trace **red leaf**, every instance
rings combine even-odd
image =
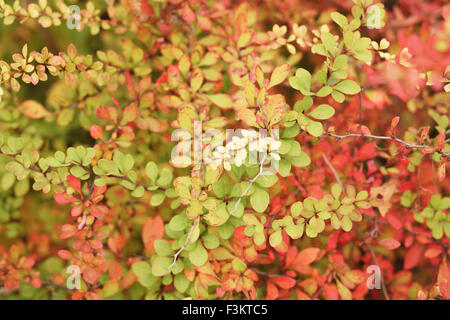
[[[445,137],[445,133],[444,132],[440,132],[442,133],[439,133],[438,138],[438,149],[441,150],[444,146]]]
[[[395,239],[391,238],[388,238],[378,241],[379,244],[389,250],[393,250],[399,247],[400,246],[400,242]]]
[[[91,267],[87,267],[83,272],[83,277],[87,283],[88,282],[90,284],[94,284],[100,276],[101,274]]]
[[[391,131],[393,131],[397,126],[399,122],[400,118],[400,117],[397,116],[393,118],[391,122]]]
[[[312,248],[307,248],[299,252],[296,259],[295,260],[294,264],[304,265],[308,265],[312,263],[312,262],[316,260],[320,252],[320,249],[311,247]]]
[[[294,246],[291,246],[286,254],[285,261],[285,268],[287,268],[292,265],[292,264],[295,260],[298,252],[297,248]]]
[[[141,0],[141,7],[142,13],[148,16],[153,16],[154,14],[154,9],[152,5],[146,0]]]
[[[62,204],[70,203],[76,201],[78,201],[78,199],[74,197],[68,195],[64,192],[60,193],[58,193],[54,194],[54,198],[57,203]]]
[[[269,300],[273,300],[279,297],[279,292],[276,286],[270,281],[268,281],[267,284],[267,295],[266,299]]]
[[[103,134],[103,130],[100,126],[96,125],[92,125],[90,129],[90,134],[93,139],[102,139]]]
[[[25,269],[26,270],[30,270],[33,266],[35,263],[35,259],[28,257],[27,257],[21,266],[21,268]]]
[[[404,269],[411,269],[415,267],[419,262],[421,258],[423,250],[423,247],[419,244],[415,244],[410,248],[406,254],[404,262]]]
[[[4,281],[4,286],[6,290],[10,290],[14,289],[19,288],[19,281],[18,281],[14,279],[10,276],[6,276],[6,277]]]
[[[325,284],[323,288],[323,296],[329,299],[330,300],[338,300],[339,296],[336,286],[333,284],[327,285],[329,284]]]
[[[60,236],[61,239],[65,239],[70,238],[77,233],[77,229],[75,226],[68,224],[66,224],[62,226],[62,232]]]
[[[70,251],[66,250],[60,250],[59,249],[58,254],[61,258],[65,260],[72,259],[74,258],[74,256]]]
[[[71,175],[68,175],[67,177],[67,181],[70,187],[71,187],[75,190],[80,194],[81,194],[81,183],[79,179]]]
[[[427,249],[424,254],[425,257],[431,259],[436,257],[443,252],[441,247],[431,247]]]
[[[161,217],[157,216],[153,218],[149,218],[145,223],[142,230],[142,239],[144,243],[145,244],[146,244],[152,239],[160,239],[163,237],[164,233],[164,223]]]
[[[122,276],[122,267],[120,263],[116,261],[111,261],[109,268],[109,273],[110,277],[114,280],[119,280]]]
[[[284,276],[273,279],[271,280],[280,287],[284,289],[288,289],[292,288],[296,285],[296,281],[289,277]]]
[[[234,229],[233,234],[236,241],[241,242],[246,240],[247,238],[247,237],[244,232],[244,231],[246,227],[245,224]]]
[[[96,217],[98,218],[102,216],[103,214],[107,214],[109,213],[109,209],[107,206],[103,205],[94,205],[89,208],[90,213]]]
[[[79,205],[74,207],[73,207],[71,211],[71,216],[76,217],[80,215],[82,213],[83,209],[83,205]]]
[[[99,106],[96,111],[96,115],[99,119],[108,120],[112,120],[110,115],[109,108],[105,106]]]
[[[104,193],[107,189],[107,187],[106,185],[100,186],[94,185],[94,187],[93,191],[91,195],[91,199],[95,202],[94,203],[98,202],[96,198],[100,195]]]
[[[337,252],[336,252],[332,254],[332,259],[333,263],[338,264],[342,264],[344,263],[344,259],[341,253]]]
[[[387,219],[388,221],[392,226],[393,227],[398,230],[402,227],[402,223],[401,222],[397,217],[390,213],[387,215]]]
[[[33,278],[32,278],[31,282],[32,286],[34,286],[36,288],[40,288],[42,284],[42,283],[41,279],[35,277]]]
[[[192,24],[195,20],[195,14],[192,9],[191,9],[189,5],[185,5],[182,9],[181,14],[182,18],[187,22],[185,23]]]
[[[328,251],[334,250],[336,248],[338,239],[339,237],[339,231],[334,231],[333,234],[332,232],[328,238],[328,239],[326,247]]]
[[[135,87],[136,87],[133,79],[128,69],[125,72],[125,79],[127,87],[127,90],[130,95],[133,99],[136,99],[137,97]]]

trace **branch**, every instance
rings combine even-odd
[[[255,181],[262,175],[264,167],[263,169],[263,167],[265,159],[266,161],[267,153],[263,158],[260,163],[260,169],[258,173],[254,178],[249,181],[250,182],[248,186],[244,192],[241,195],[235,205],[232,211],[229,212],[230,217],[236,211],[239,204],[243,198],[248,192]]]
[[[363,240],[365,244],[369,250],[371,255],[373,259],[375,264],[376,264],[380,271],[382,290],[384,296],[386,300],[390,300],[389,296],[387,292],[387,289],[385,285],[384,278],[382,274],[381,269],[377,260],[376,255],[373,249],[366,239],[367,238],[363,237]]]
[[[423,149],[428,148],[433,149],[433,147],[428,145],[422,144],[416,144],[405,141],[400,139],[393,135],[391,136],[382,136],[372,135],[361,133],[362,134],[353,133],[349,133],[345,135],[339,135],[329,132],[325,134],[318,137],[321,138],[329,136],[337,138],[339,140],[351,137],[363,137],[372,139],[383,140],[388,140],[397,142],[403,145],[407,148],[412,149]],[[434,151],[449,159],[450,159],[450,152],[446,153],[441,150],[437,151]]]
[[[345,191],[344,187],[339,177],[337,172],[333,166],[324,153],[323,152],[322,156],[325,162],[331,170],[335,177],[335,178],[340,186],[343,192]]]
[[[172,264],[170,265],[166,268],[167,272],[164,274],[168,274],[173,266],[174,266],[178,258],[178,257],[188,244],[189,240],[196,225],[196,220],[194,220],[187,237],[182,247],[174,254],[174,258]]]

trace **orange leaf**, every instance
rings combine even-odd
[[[90,129],[90,134],[93,139],[101,139],[103,134],[103,130],[100,126],[96,125],[92,125]]]
[[[146,244],[152,239],[160,239],[163,237],[164,233],[164,223],[161,217],[157,216],[153,218],[149,218],[145,223],[142,230],[142,239],[144,243],[145,244]]]
[[[271,280],[281,288],[286,289],[288,289],[292,288],[296,285],[296,281],[292,278],[284,276],[273,279]]]
[[[399,247],[400,246],[400,242],[395,239],[391,238],[388,238],[378,241],[379,244],[389,250],[393,250]]]
[[[266,299],[269,300],[273,300],[279,297],[279,292],[277,288],[271,281],[267,282],[267,295]]]
[[[19,105],[19,108],[24,115],[30,118],[35,119],[43,118],[43,117],[51,115],[51,113],[44,108],[41,104],[33,100],[26,100]]]
[[[312,262],[316,260],[320,252],[320,249],[311,247],[312,248],[307,248],[299,252],[299,253],[293,264],[293,265],[297,264],[302,265],[308,265],[312,263]]]
[[[419,262],[421,258],[423,250],[423,247],[419,244],[415,244],[410,248],[406,254],[404,262],[404,269],[411,269],[415,267]]]
[[[111,278],[111,279],[118,280],[122,277],[122,267],[120,263],[116,261],[111,261],[109,267],[109,274]]]

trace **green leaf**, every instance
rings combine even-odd
[[[11,172],[6,172],[4,176],[2,178],[1,183],[2,189],[6,191],[7,190],[13,185],[15,181],[15,177],[13,173]]]
[[[110,280],[104,284],[103,288],[101,291],[101,297],[103,298],[107,298],[112,296],[118,292],[120,288],[117,280]]]
[[[290,67],[289,63],[286,62],[275,68],[273,72],[272,73],[268,87],[269,88],[270,88],[283,82],[286,78],[289,73]]]
[[[150,162],[148,162],[145,169],[146,170],[146,174],[153,184],[157,182],[156,181],[158,173],[158,168],[156,164],[152,161]]]
[[[230,96],[226,94],[214,94],[212,95],[206,95],[207,98],[213,103],[219,107],[223,109],[227,109],[232,107],[233,103]]]
[[[89,172],[81,167],[82,166],[75,166],[70,169],[70,173],[74,176],[81,179],[85,180],[89,178]]]
[[[169,228],[175,231],[180,231],[185,230],[188,224],[188,221],[185,215],[176,215],[170,220],[169,224]]]
[[[316,119],[324,120],[327,119],[331,118],[334,114],[335,112],[334,108],[329,105],[325,104],[321,104],[309,113],[308,116],[310,116]]]
[[[168,257],[156,256],[152,261],[152,274],[156,277],[160,277],[164,275],[168,272],[167,268],[171,265],[173,261],[173,257]],[[174,269],[170,269],[171,272]]]
[[[135,190],[131,193],[132,196],[138,198],[142,197],[144,194],[145,190],[143,186],[137,186]]]
[[[327,85],[327,86],[322,87],[316,94],[316,96],[320,97],[324,97],[332,93],[332,91],[333,91],[331,87]]]
[[[276,247],[280,245],[282,241],[282,234],[280,229],[271,234],[269,238],[269,242],[272,247]]]
[[[335,51],[336,47],[336,41],[334,37],[331,33],[325,31],[321,33],[321,38],[322,42],[327,50],[327,51],[332,53]]]
[[[304,167],[308,166],[311,162],[311,161],[310,157],[306,153],[302,151],[298,156],[285,156],[286,159],[293,165],[297,167]]]
[[[351,80],[344,80],[334,86],[334,89],[339,91],[345,94],[347,94],[351,95],[359,93],[361,89],[360,88],[360,87],[355,81]]]
[[[348,65],[348,56],[346,55],[340,55],[336,57],[333,63],[333,68],[338,69],[342,69],[346,70]]]
[[[298,201],[293,204],[292,205],[290,211],[291,209],[291,213],[292,217],[296,217],[300,215],[303,210],[303,206],[302,202]]]
[[[352,222],[349,216],[348,217],[347,215],[343,217],[341,221],[341,226],[344,231],[349,232],[352,228]]]
[[[171,244],[170,245],[169,241],[162,239],[157,239],[155,240],[154,241],[154,246],[156,254],[160,255],[161,256],[168,256],[172,254],[173,252]]]
[[[169,168],[165,167],[161,169],[160,175],[157,181],[157,185],[161,187],[168,187],[171,182],[173,177],[173,173],[172,172]]]
[[[306,125],[306,128],[308,132],[312,135],[316,137],[320,136],[323,132],[323,127],[322,123],[315,121],[310,120]]]
[[[174,285],[177,291],[183,293],[186,291],[190,284],[191,283],[183,273],[178,273],[180,274],[175,275],[174,281]]]
[[[340,29],[345,29],[348,24],[348,21],[346,17],[340,13],[336,12],[332,12],[331,15],[332,20],[342,28]]]
[[[237,272],[242,273],[247,269],[247,266],[245,262],[240,259],[236,258],[234,260],[233,258],[232,265],[233,269]]]
[[[290,175],[291,167],[291,163],[284,159],[280,159],[279,162],[279,166],[278,170],[279,174],[283,177],[286,177]]]
[[[197,242],[195,249],[189,252],[189,259],[193,265],[197,266],[201,266],[206,263],[208,258],[208,254],[206,250],[202,245],[200,242]]]
[[[310,89],[311,85],[311,74],[307,70],[302,68],[298,68],[295,76],[289,78],[289,82],[292,88],[301,91],[302,94],[307,95],[311,95]]]
[[[149,263],[144,261],[140,261],[135,263],[132,265],[132,270],[135,275],[139,278],[142,278],[152,274],[152,272],[151,267]]]
[[[208,234],[204,236],[203,237],[203,242],[206,248],[209,249],[214,249],[220,246],[219,238],[216,235],[212,234]]]
[[[150,202],[151,206],[158,206],[163,202],[165,198],[165,194],[163,193],[155,192],[152,196],[151,200]]]
[[[333,184],[332,189],[331,187],[331,192],[333,196],[335,199],[339,199],[340,196],[342,192],[342,189],[339,184]]]
[[[258,212],[261,213],[265,211],[269,203],[270,199],[269,195],[267,191],[261,189],[257,189],[252,195],[250,198],[250,202],[252,206],[253,209]]]
[[[334,100],[340,103],[342,103],[345,99],[345,95],[344,95],[341,93],[337,91],[333,91],[332,94],[332,98],[333,96]]]

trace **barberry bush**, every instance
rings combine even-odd
[[[1,40],[0,89],[0,299],[450,299],[450,212],[449,144],[450,66],[450,5],[444,1],[312,0],[178,0],[14,1],[0,0]]]

